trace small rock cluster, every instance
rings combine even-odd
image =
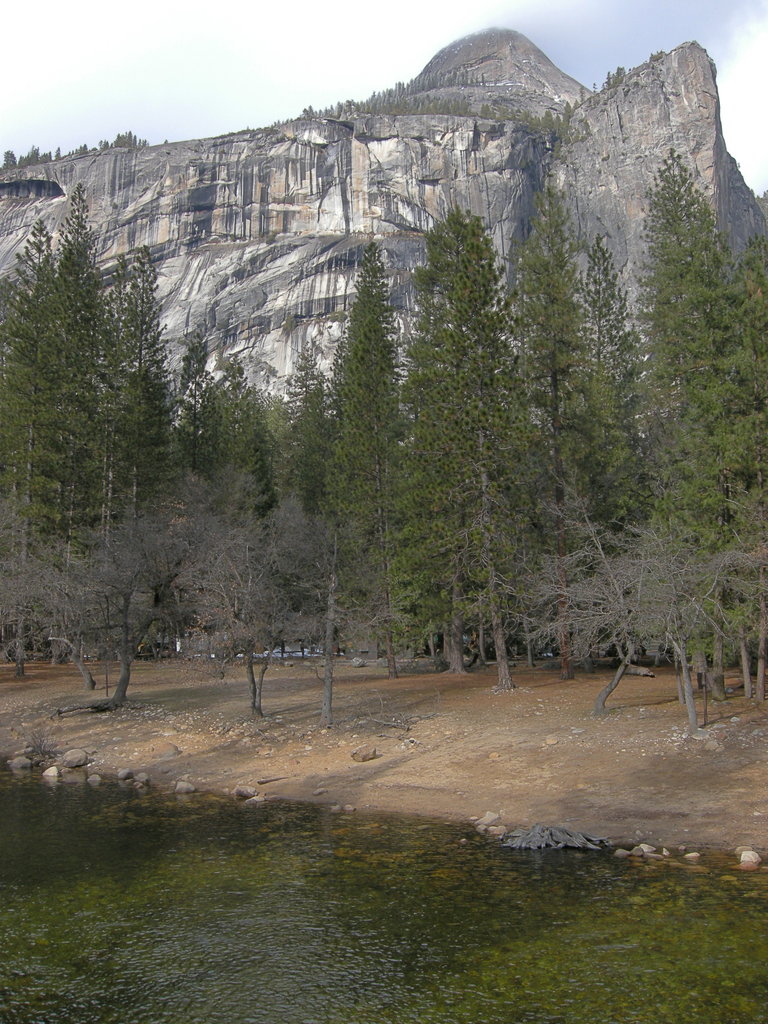
[[[96,772],[88,772],[87,767],[92,761],[91,755],[85,750],[81,748],[72,748],[56,758],[52,763],[30,755],[29,752],[16,755],[7,762],[12,772],[23,772],[30,771],[35,767],[42,767],[46,765],[41,776],[48,782],[63,781],[77,782],[86,781],[92,785],[97,785],[102,781],[102,777]]]
[[[647,843],[639,843],[630,849],[618,848],[614,851],[614,856],[622,858],[636,858],[648,861],[654,860],[659,861],[673,859],[670,851],[663,846],[659,852],[657,847]],[[757,870],[762,862],[762,857],[750,846],[737,846],[734,852],[738,860],[737,867],[741,870],[750,871]],[[703,856],[699,851],[689,851],[684,847],[679,847],[678,851],[683,862],[689,864],[697,865]]]
[[[102,776],[98,773],[87,768],[93,761],[92,754],[82,748],[73,748],[58,756],[42,770],[42,778],[47,782],[70,782],[77,783],[86,782],[91,785],[101,784]],[[150,783],[150,775],[145,772],[135,772],[129,768],[122,768],[115,774],[119,783],[132,785],[137,790],[146,789]],[[8,760],[8,765],[11,771],[19,773],[42,767],[45,762],[30,757],[25,754],[19,754]],[[196,787],[188,780],[179,780],[175,785],[174,791],[178,793],[188,793],[195,792]]]
[[[501,823],[502,819],[501,812],[486,811],[481,817],[472,819],[475,828],[479,833],[495,837],[502,837],[507,833],[507,829],[505,825]]]

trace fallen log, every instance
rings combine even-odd
[[[626,665],[625,672],[627,674],[637,676],[650,677],[655,678],[655,674],[651,669],[631,663]]]
[[[94,713],[105,712],[114,710],[119,706],[111,701],[111,699],[106,699],[101,701],[82,704],[71,705],[61,708],[57,708],[51,717],[56,717],[68,714],[82,713]]]
[[[507,833],[502,840],[502,846],[514,849],[536,850],[541,849],[558,849],[569,848],[599,850],[604,846],[611,845],[607,839],[576,831],[563,826],[545,826],[538,823],[529,829],[519,828]]]

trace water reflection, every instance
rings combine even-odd
[[[621,1024],[684,1020],[693,1024],[757,1024],[768,1019],[768,886],[766,873],[693,873],[670,865],[642,869],[607,855],[575,852],[522,854],[500,849],[459,828],[386,818],[332,815],[318,808],[265,805],[255,809],[202,797],[182,803],[111,787],[46,787],[37,781],[19,782],[3,777],[0,786],[3,959],[0,965],[0,1020],[5,1024],[244,1024],[477,1024],[614,1022]]]

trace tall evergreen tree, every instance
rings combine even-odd
[[[357,549],[368,552],[361,579],[358,571],[359,590],[367,596],[368,614],[384,637],[389,677],[397,676],[393,632],[395,605],[393,572],[395,496],[400,434],[397,365],[394,314],[389,302],[386,274],[378,244],[371,242],[365,251],[357,281],[357,296],[351,308],[346,336],[334,363],[333,392],[338,435],[334,448],[330,486],[332,507],[352,524]]]
[[[157,282],[149,251],[143,247],[130,265],[125,259],[119,260],[109,304],[109,330],[104,362],[105,399],[102,414],[104,437],[104,475],[103,486],[105,517],[109,519],[117,504],[118,511],[126,507],[135,515],[167,486],[170,467],[171,413],[169,375],[156,294]]]
[[[287,414],[288,418],[286,462],[288,489],[297,495],[305,512],[311,516],[322,511],[326,508],[329,469],[332,452],[334,427],[328,401],[328,386],[324,376],[318,367],[316,358],[312,350],[306,349],[300,355],[294,372],[287,383]]]
[[[540,195],[532,231],[520,253],[515,301],[515,325],[521,349],[521,367],[528,387],[534,419],[538,425],[537,459],[540,469],[538,487],[541,510],[548,503],[552,514],[542,518],[554,536],[554,554],[559,584],[556,599],[562,678],[572,678],[573,672],[567,616],[566,559],[569,545],[567,496],[584,453],[579,427],[583,406],[583,375],[587,359],[576,257],[578,249],[562,199],[551,185]]]
[[[273,445],[267,421],[267,413],[264,399],[256,387],[247,383],[242,365],[235,360],[230,360],[218,385],[221,431],[219,479],[225,472],[229,479],[240,478],[244,488],[241,498],[244,512],[264,516],[276,503],[273,461]],[[230,501],[234,497],[230,490]]]
[[[736,338],[729,325],[728,286],[730,255],[716,225],[714,214],[679,154],[671,152],[660,168],[649,194],[649,209],[646,225],[648,257],[642,292],[642,313],[647,346],[650,459],[659,487],[658,513],[688,532],[705,552],[723,551],[733,541],[732,505],[738,458],[733,436],[734,404],[738,405],[738,386],[733,370]],[[722,680],[722,647],[720,635],[716,634],[713,654],[718,685]],[[721,589],[711,613],[714,618],[720,615],[725,596]]]
[[[647,259],[643,281],[641,310],[652,382],[656,387],[655,404],[665,416],[684,417],[702,383],[709,383],[707,375],[720,351],[724,322],[724,282],[729,255],[717,230],[714,214],[680,155],[672,150],[663,163],[649,192],[649,208],[645,228]]]
[[[70,208],[57,252],[55,338],[58,385],[57,406],[60,429],[61,457],[58,462],[59,516],[64,537],[71,544],[80,532],[97,523],[101,510],[102,459],[99,448],[99,404],[103,396],[105,333],[105,305],[101,274],[97,266],[95,237],[88,221],[86,196],[82,185],[77,185],[70,196]]]
[[[405,466],[406,558],[420,576],[439,589],[450,624],[449,668],[464,672],[462,653],[464,613],[473,602],[490,613],[496,649],[499,689],[511,688],[505,630],[504,577],[508,567],[508,516],[510,492],[515,489],[514,468],[518,462],[519,424],[524,418],[523,397],[516,380],[506,293],[492,243],[479,219],[455,209],[427,235],[427,263],[415,273],[419,311],[417,333],[408,351],[406,397],[410,420]]]
[[[768,240],[756,237],[750,243],[738,262],[733,285],[732,320],[738,339],[738,358],[733,365],[740,404],[734,417],[734,450],[740,457],[736,528],[754,563],[754,588],[757,594],[757,615],[742,605],[735,615],[740,633],[745,684],[748,696],[751,689],[747,633],[756,626],[757,640],[757,674],[756,697],[765,700],[768,653],[768,504]]]
[[[56,475],[58,459],[61,455],[58,410],[58,351],[55,344],[56,292],[56,264],[50,235],[39,221],[18,260],[15,277],[7,287],[4,319],[1,328],[3,359],[0,381],[3,415],[0,419],[0,438],[4,490],[16,505],[28,528],[33,524],[36,531],[49,535],[56,529],[58,521]]]
[[[620,284],[613,257],[598,235],[588,253],[587,268],[580,285],[583,316],[584,369],[581,384],[583,399],[580,430],[582,434],[581,492],[589,497],[590,517],[603,522],[633,520],[641,514],[642,475],[638,415],[639,411],[640,341],[638,333],[630,324],[626,293]]]
[[[222,432],[221,411],[215,378],[207,368],[208,353],[205,341],[199,334],[186,339],[186,345],[182,360],[174,437],[177,465],[182,472],[189,472],[209,480],[215,472],[220,462],[221,438]]]

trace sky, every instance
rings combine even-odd
[[[608,72],[641,64],[650,54],[695,39],[716,62],[726,145],[757,195],[768,190],[768,133],[763,131],[766,87],[764,64],[768,55],[768,0],[422,0],[291,0],[284,5],[270,0],[229,0],[225,5],[197,0],[134,0],[128,5],[96,0],[39,0],[30,6],[14,1],[2,15],[4,49],[0,62],[0,154],[10,149],[19,157],[33,147],[64,152],[130,131],[151,144],[217,135],[246,128],[258,128],[299,115],[307,105],[319,109],[344,99],[359,99],[415,76],[439,49],[465,35],[495,26],[523,32],[561,69],[589,88],[602,85]]]

